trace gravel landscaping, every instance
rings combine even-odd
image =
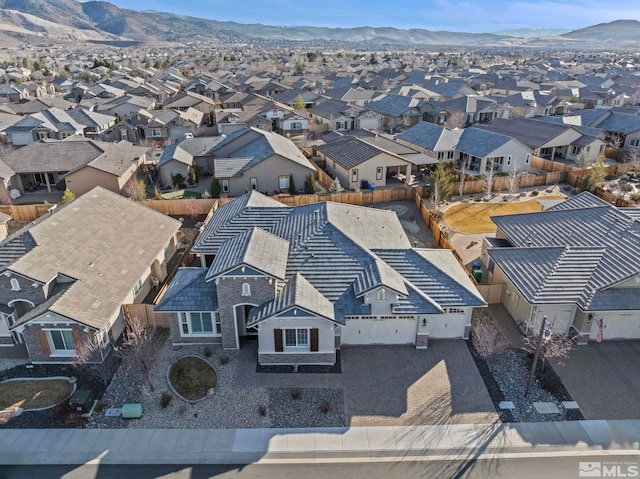
[[[585,419],[578,410],[568,410],[564,408],[562,401],[573,401],[558,378],[557,382],[552,379],[556,372],[547,364],[542,375],[539,368],[528,398],[524,396],[531,365],[531,360],[525,351],[520,349],[510,348],[503,352],[489,357],[481,357],[476,351],[473,345],[473,341],[468,341],[469,348],[496,408],[502,420],[506,422],[535,422],[577,420]],[[560,414],[540,414],[534,407],[534,402],[552,402],[560,409]],[[485,310],[475,310],[473,314],[473,323],[480,321],[493,321]],[[511,401],[516,408],[509,410],[501,410],[498,405],[502,401]],[[552,392],[546,390],[543,386],[543,382],[555,383]],[[547,374],[550,379],[543,381],[543,374]]]
[[[127,403],[142,403],[143,413],[141,419],[127,420],[117,417],[105,417],[105,411],[95,414],[87,421],[87,427],[100,428],[256,428],[283,427],[314,427],[343,426],[343,406],[342,389],[302,389],[300,399],[292,399],[289,388],[240,387],[235,384],[234,378],[238,361],[238,351],[224,351],[219,347],[209,346],[210,356],[204,358],[214,366],[217,374],[217,383],[214,394],[198,402],[185,401],[172,394],[166,379],[168,367],[183,357],[193,354],[203,356],[204,346],[187,346],[174,350],[167,334],[163,347],[159,351],[150,375],[150,382],[155,386],[152,392],[144,383],[143,378],[123,365],[118,371],[103,397],[109,408],[118,408]],[[330,411],[323,413],[320,408],[324,400],[330,405]],[[172,399],[168,401],[161,401],[163,393],[172,395]],[[222,364],[221,358],[228,358],[228,363]]]

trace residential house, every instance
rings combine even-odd
[[[410,344],[426,349],[429,338],[465,338],[469,335],[472,308],[485,305],[467,275],[449,251],[413,248],[394,212],[328,202],[290,208],[253,190],[218,209],[193,246],[192,253],[200,256],[201,268],[180,268],[155,310],[170,315],[171,336],[174,346],[193,344],[221,344],[224,349],[242,349],[244,339],[254,337],[258,342],[258,363],[265,365],[288,364],[335,364],[337,351],[343,345]]]
[[[195,109],[205,114],[209,114],[214,112],[216,108],[216,101],[210,98],[190,91],[183,91],[174,96],[166,99],[164,103],[164,108],[185,111],[191,108]]]
[[[121,305],[140,302],[152,288],[155,279],[164,280],[167,275],[167,262],[177,248],[176,235],[180,227],[179,221],[98,186],[86,194],[56,209],[53,214],[44,216],[0,242],[0,343],[5,346],[25,343],[32,364],[74,362],[84,341],[94,341],[99,347],[88,361],[102,363],[126,327]]]
[[[534,155],[552,160],[559,159],[565,159],[573,161],[584,151],[587,160],[592,162],[596,161],[599,155],[604,152],[605,144],[603,138],[589,134],[585,134],[576,128],[562,123],[525,118],[515,118],[513,119],[495,119],[491,123],[477,125],[477,127],[517,139],[534,151]]]
[[[254,128],[246,128],[230,135],[216,145],[208,152],[214,156],[214,176],[220,181],[223,194],[230,196],[239,196],[248,191],[260,191],[266,194],[287,193],[293,184],[297,191],[304,186],[306,179],[309,175],[315,175],[316,170],[312,163],[302,154],[292,141],[278,134]]]
[[[145,161],[147,148],[134,146],[127,142],[111,143],[92,140],[81,137],[71,137],[64,140],[41,140],[18,150],[5,157],[3,161],[14,173],[10,180],[13,189],[17,189],[21,194],[43,188],[50,192],[55,188],[61,191],[68,188],[77,195],[81,195],[98,185],[116,193],[121,193],[126,183]]]
[[[422,118],[423,114],[421,108],[425,105],[423,101],[409,97],[398,95],[388,94],[375,101],[368,103],[365,108],[370,111],[382,115],[383,119],[381,125],[384,129],[393,132],[399,129],[407,129],[419,122]]]
[[[157,165],[158,172],[161,185],[168,188],[172,185],[174,176],[179,174],[186,180],[188,176],[189,167],[195,167],[201,175],[212,175],[214,171],[214,158],[211,152],[212,148],[226,138],[221,136],[211,137],[185,138],[178,142],[168,146],[162,150],[162,154]]]
[[[542,212],[499,216],[491,218],[497,226],[496,238],[484,240],[482,259],[489,271],[490,283],[503,286],[502,303],[518,325],[529,335],[537,332],[544,316],[556,333],[576,335],[581,343],[591,340],[640,339],[640,258],[637,253],[640,248],[640,208],[617,208],[585,191]]]
[[[125,95],[114,99],[100,103],[95,106],[95,111],[108,115],[115,116],[122,118],[143,110],[152,110],[155,106],[155,101],[149,98],[130,95]]]
[[[397,154],[381,148],[374,143],[367,142],[366,139],[352,136],[343,136],[325,144],[314,147],[315,151],[326,164],[326,168],[334,178],[339,178],[341,185],[350,190],[360,190],[362,183],[376,187],[386,186],[391,179],[407,181],[411,176],[412,163],[408,160]]]
[[[322,133],[326,131],[345,131],[361,129],[368,129],[373,130],[381,128],[383,116],[377,113],[357,106],[344,101],[333,99],[328,99],[308,109],[309,119],[314,121],[318,131]]]

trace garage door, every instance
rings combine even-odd
[[[342,344],[364,345],[369,344],[414,344],[416,335],[416,320],[412,317],[407,318],[399,317],[382,317],[384,318],[351,319],[347,319],[345,327],[342,328],[341,335],[341,340]]]
[[[631,313],[626,314],[621,314],[605,318],[603,322],[604,326],[603,333],[603,340],[616,339],[640,339],[640,315]],[[596,322],[594,319],[590,334],[590,340],[596,340],[598,330]],[[595,315],[595,320],[601,316]]]
[[[467,322],[467,316],[465,311],[456,312],[451,313],[447,313],[443,315],[438,315],[429,319],[428,322],[428,333],[431,338],[459,338],[463,337],[465,330],[465,326]]]

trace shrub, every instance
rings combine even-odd
[[[185,182],[186,181],[183,175],[179,173],[177,174],[172,176],[172,185],[178,188],[184,188],[186,187]]]
[[[221,365],[225,365],[229,363],[230,359],[228,355],[225,354],[220,357],[219,361]]]
[[[634,193],[630,195],[630,199],[635,202],[636,202],[640,201],[640,193]]]
[[[634,186],[629,183],[625,181],[620,181],[618,185],[620,189],[624,192],[630,192],[634,190]]]
[[[264,405],[260,405],[258,408],[258,412],[261,417],[262,417],[266,416],[267,412],[267,407]]]
[[[207,346],[207,347],[204,348],[203,352],[204,356],[208,358],[212,356],[212,352],[211,348]]]
[[[539,195],[539,191],[537,190],[533,190],[531,194],[533,195],[531,196],[537,196]]]
[[[302,392],[300,388],[293,388],[292,390],[291,388],[290,395],[292,400],[297,400],[301,399],[302,395]]]
[[[561,389],[563,385],[561,379],[557,375],[545,374],[542,379],[541,386],[547,391],[552,394],[558,393]]]
[[[167,407],[171,402],[173,397],[170,393],[164,391],[161,395],[160,400],[160,404],[163,409]]]
[[[320,410],[322,414],[326,414],[331,411],[331,405],[329,401],[324,400],[321,402],[320,409]]]
[[[97,413],[101,412],[107,408],[108,406],[108,402],[105,400],[99,400],[96,404],[94,410],[94,412],[98,412]]]

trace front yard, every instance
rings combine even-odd
[[[32,409],[40,409],[56,405],[70,396],[73,386],[67,379],[49,379],[45,378],[40,380],[35,379],[11,380],[0,383],[0,410],[20,408],[27,410]]]

